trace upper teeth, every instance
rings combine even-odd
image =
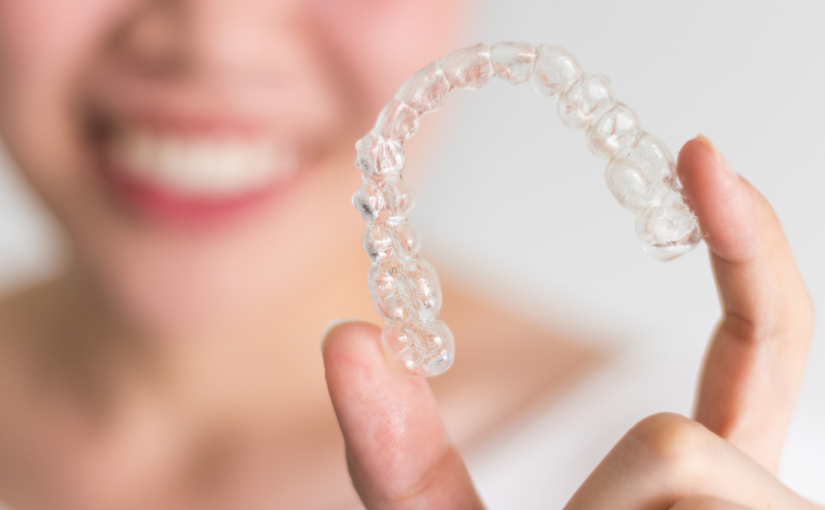
[[[113,141],[109,153],[116,167],[141,180],[147,181],[185,193],[202,196],[221,196],[256,189],[294,171],[296,163],[294,154],[268,140],[188,138],[172,135],[159,135],[145,130],[136,130],[127,132]]]

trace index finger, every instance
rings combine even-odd
[[[735,174],[721,154],[707,138],[700,136],[684,145],[679,155],[677,170],[686,195],[693,207],[705,232],[723,313],[709,348],[701,381],[696,413],[697,420],[714,432],[731,442],[771,471],[775,471],[788,425],[796,402],[814,322],[813,306],[800,275],[778,219],[764,197],[744,179]]]

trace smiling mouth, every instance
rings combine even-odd
[[[265,138],[233,137],[226,136],[219,138],[184,136],[169,132],[153,132],[147,129],[130,128],[111,138],[105,148],[108,159],[116,171],[122,172],[132,179],[190,197],[217,200],[257,191],[294,174],[298,159],[286,149]]]
[[[120,122],[116,124],[96,125],[94,141],[105,179],[117,196],[134,210],[156,219],[167,220],[210,220],[224,217],[272,197],[276,191],[285,189],[296,178],[300,161],[297,152],[291,145],[279,143],[265,134],[244,129],[193,129],[191,124],[169,123]]]

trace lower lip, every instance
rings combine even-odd
[[[191,226],[208,225],[236,218],[275,200],[284,194],[294,185],[296,178],[280,179],[264,187],[229,196],[219,197],[203,197],[189,195],[154,184],[133,178],[127,172],[115,167],[110,162],[103,160],[100,165],[104,182],[123,203],[127,205],[129,210],[148,220],[168,225]]]

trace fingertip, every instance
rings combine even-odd
[[[753,257],[758,249],[759,229],[764,216],[759,210],[768,206],[751,186],[735,172],[716,146],[706,136],[698,135],[683,146],[679,153],[677,165],[677,173],[687,199],[693,208],[705,233],[706,240],[712,252],[724,259],[734,261],[747,259]]]
[[[684,144],[678,155],[677,168],[678,177],[688,193],[698,192],[696,188],[713,184],[715,188],[734,186],[741,178],[734,170],[715,145],[706,137],[700,134]]]
[[[393,370],[387,362],[381,342],[382,329],[374,324],[358,321],[349,321],[338,324],[331,328],[323,345],[323,353],[327,383],[331,399],[345,435],[350,424],[355,423],[351,418],[356,415],[363,425],[364,416],[370,416],[378,425],[384,422],[382,416],[398,411],[397,405],[416,407],[436,407],[425,379],[408,377]]]
[[[460,459],[452,448],[436,402],[425,379],[405,376],[393,370],[386,361],[381,342],[381,328],[370,323],[350,321],[331,325],[322,348],[329,394],[346,444],[348,464],[354,484],[364,502],[416,500],[433,491],[446,490],[443,482],[455,474],[463,481],[446,491],[473,495],[472,488]],[[451,476],[442,475],[446,470]]]
[[[693,141],[702,146],[706,152],[712,155],[720,169],[726,171],[729,175],[735,179],[740,177],[733,169],[729,162],[710,139],[704,135],[698,134]]]
[[[322,351],[323,351],[326,340],[330,333],[337,327],[343,324],[350,322],[356,322],[356,319],[344,318],[337,318],[330,321],[325,327],[322,333],[320,343]]]
[[[321,338],[321,344],[322,352],[326,353],[330,346],[342,342],[347,342],[359,338],[363,339],[369,337],[377,332],[380,338],[380,328],[373,324],[353,319],[341,318],[331,320],[323,331]]]
[[[327,379],[334,402],[336,397],[332,393],[342,385],[334,384],[340,378],[351,381],[361,373],[365,373],[369,377],[376,378],[375,372],[388,368],[384,359],[380,343],[381,328],[373,324],[361,321],[336,319],[327,326],[322,337],[321,345]]]

